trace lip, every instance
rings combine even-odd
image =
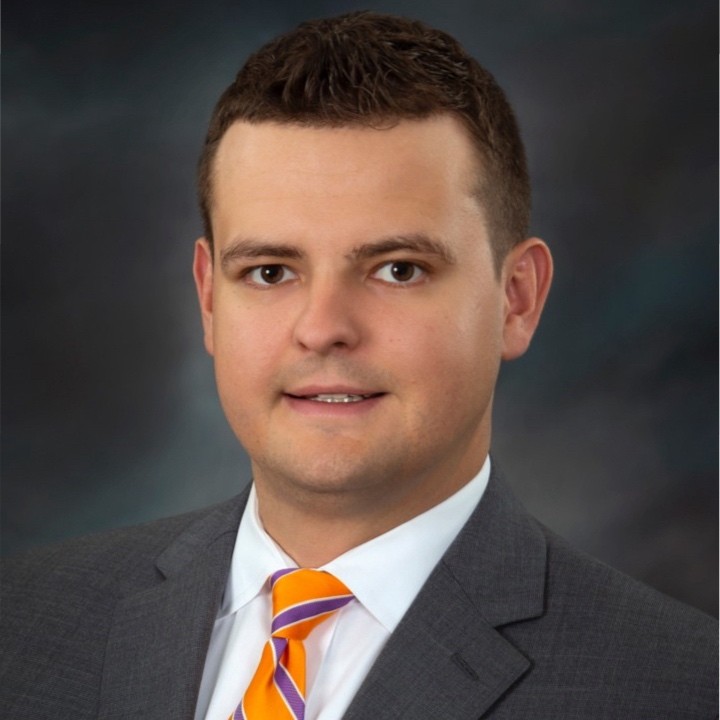
[[[357,386],[339,385],[309,385],[285,391],[285,395],[300,399],[323,394],[373,395],[378,395],[383,394],[383,391],[375,389],[363,388]]]
[[[366,414],[378,406],[386,396],[386,393],[353,386],[339,385],[313,385],[295,389],[283,393],[283,401],[292,411],[302,415],[311,417],[350,418]],[[341,394],[370,396],[357,402],[337,403],[332,403],[313,401],[309,397],[324,394]]]

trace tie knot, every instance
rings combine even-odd
[[[273,637],[304,640],[311,630],[353,599],[352,593],[342,582],[329,573],[312,569],[291,569],[278,570],[270,578],[273,608],[272,631]]]

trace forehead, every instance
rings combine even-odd
[[[317,224],[325,220],[341,224],[353,217],[367,223],[375,219],[379,222],[408,222],[411,217],[446,219],[448,214],[480,212],[473,191],[476,186],[478,169],[473,146],[463,125],[451,115],[442,115],[422,120],[404,120],[389,128],[379,129],[357,126],[329,127],[310,127],[290,124],[237,122],[228,129],[218,148],[213,175],[213,225],[218,237],[238,221],[250,223],[262,218],[263,222],[281,223],[289,217],[297,224],[304,218]]]

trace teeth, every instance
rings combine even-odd
[[[349,394],[342,394],[320,394],[308,397],[307,399],[318,402],[331,403],[349,403],[358,402],[370,396]]]

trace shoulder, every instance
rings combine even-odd
[[[135,593],[150,589],[164,580],[161,558],[167,557],[169,547],[173,552],[173,559],[192,543],[192,539],[199,535],[205,543],[202,528],[218,513],[239,515],[237,509],[242,507],[236,498],[216,506],[135,526],[108,531],[30,550],[17,556],[3,559],[1,584],[3,641],[5,647],[12,644],[14,638],[19,644],[40,637],[42,632],[59,635],[71,632],[73,627],[96,628],[97,632],[107,627],[107,620],[119,600]]]
[[[34,593],[43,586],[49,589],[55,585],[70,586],[77,584],[85,590],[114,587],[121,592],[123,584],[134,585],[152,581],[156,573],[154,563],[156,559],[170,543],[208,510],[201,510],[129,527],[102,532],[32,549],[21,554],[3,559],[3,593]]]
[[[577,550],[528,514],[494,467],[486,493],[447,561],[466,592],[473,597],[482,616],[529,662],[526,674],[497,706],[492,717],[505,718],[645,718],[668,720],[680,717],[698,720],[717,717],[717,682],[718,622],[713,618],[671,598]]]
[[[689,645],[695,637],[706,639],[697,649],[702,652],[713,639],[712,634],[717,628],[717,621],[704,613],[669,597],[580,551],[547,529],[543,528],[547,542],[547,612],[552,616],[568,618],[586,628],[590,624],[610,630],[610,625],[620,631],[632,631],[636,636],[645,634],[644,645],[653,645],[661,641],[685,638],[682,644]]]
[[[72,707],[73,717],[96,717],[103,675],[107,668],[108,637],[122,603],[135,599],[139,601],[156,596],[165,580],[186,570],[191,577],[199,568],[218,567],[231,549],[244,502],[244,494],[214,507],[140,525],[88,536],[36,549],[3,561],[0,625],[0,712],[4,717],[22,707],[35,717],[49,717],[48,711]],[[222,584],[225,578],[216,573],[217,583]]]
[[[632,718],[644,707],[654,717],[710,717],[717,700],[717,620],[669,597],[582,553],[543,527],[547,543],[547,564],[544,615],[533,622],[506,629],[507,636],[521,643],[533,658],[535,682],[566,685],[568,690],[595,687],[599,704],[615,712],[622,708]]]

